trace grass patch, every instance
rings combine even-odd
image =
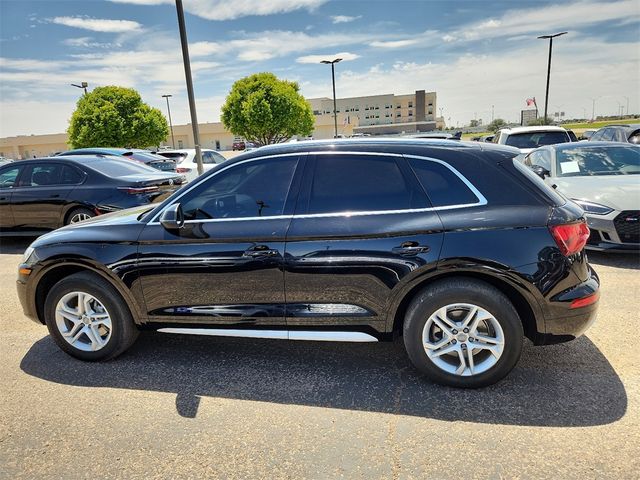
[[[592,122],[574,123],[561,124],[562,127],[569,129],[598,129],[608,125],[615,124],[637,123],[640,122],[640,119],[636,118],[631,119],[627,118],[625,119],[612,120]]]

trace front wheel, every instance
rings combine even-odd
[[[65,225],[74,224],[90,219],[96,216],[95,212],[92,211],[86,208],[76,208],[70,212],[67,216],[66,220]]]
[[[412,362],[419,370],[436,383],[463,388],[478,388],[496,383],[511,371],[520,357],[524,334],[522,324],[515,309],[507,297],[500,291],[486,283],[469,279],[450,279],[435,283],[418,294],[407,310],[403,331],[405,347]]]
[[[137,338],[138,332],[126,303],[114,287],[99,275],[89,272],[83,272],[68,276],[54,285],[47,296],[45,303],[45,321],[50,334],[61,349],[72,356],[83,360],[94,361],[111,359],[123,353]]]

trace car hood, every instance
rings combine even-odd
[[[551,183],[557,185],[557,189],[567,197],[575,199],[584,200],[604,205],[617,210],[637,210],[640,203],[640,175],[603,175],[601,176],[567,177],[559,177],[551,179]]]
[[[126,209],[98,216],[73,225],[68,225],[41,236],[30,245],[35,248],[58,243],[97,242],[105,243],[110,242],[134,242],[138,239],[140,232],[146,224],[138,219],[144,212],[155,208],[158,204],[153,204]]]

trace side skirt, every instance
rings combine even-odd
[[[169,333],[201,335],[232,337],[258,338],[292,340],[323,341],[356,342],[378,342],[377,338],[366,333],[349,331],[303,331],[297,330],[293,331],[281,330],[261,330],[227,329],[189,328],[161,328],[156,331],[164,333]]]

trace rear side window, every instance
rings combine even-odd
[[[84,177],[84,175],[81,171],[74,167],[68,166],[63,166],[62,172],[61,183],[66,185],[70,185],[77,184],[81,183]]]
[[[411,159],[409,162],[420,183],[430,199],[434,207],[475,204],[481,201],[460,177],[450,169],[441,163],[427,160]]]
[[[401,210],[427,207],[426,198],[418,198],[415,189],[411,188],[393,157],[373,156],[337,155],[318,155],[309,199],[308,213],[315,214],[344,212]]]
[[[524,177],[547,198],[552,201],[555,206],[563,206],[567,200],[554,189],[550,187],[536,174],[528,167],[514,159],[513,162],[517,170],[524,175]]]
[[[216,164],[224,162],[226,160],[224,156],[215,152],[209,151],[204,151],[206,152],[202,152],[202,159],[204,164]]]

